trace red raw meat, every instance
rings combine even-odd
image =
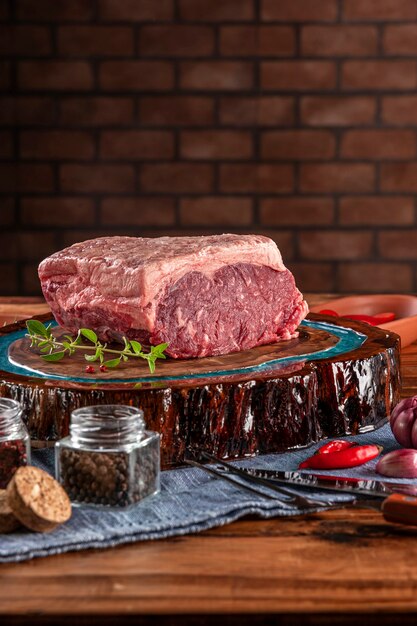
[[[39,275],[44,295],[58,323],[73,332],[82,327],[92,328],[103,341],[119,341],[123,335],[149,345],[168,342],[167,354],[175,358],[185,358],[227,354],[294,337],[300,322],[307,314],[308,306],[296,287],[292,273],[284,267],[278,248],[272,240],[264,236],[227,234],[218,236],[142,238],[126,237],[105,237],[78,243],[45,259],[39,266]]]

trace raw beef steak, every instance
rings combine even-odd
[[[73,332],[82,327],[93,328],[103,341],[119,340],[123,335],[149,345],[168,342],[167,352],[171,357],[184,358],[226,354],[294,337],[298,326],[308,309],[290,271],[285,268],[279,250],[272,240],[264,236],[226,234],[217,236],[144,238],[122,237],[105,237],[78,243],[47,258],[39,265],[39,274],[44,295],[58,323]]]

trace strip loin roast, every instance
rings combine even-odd
[[[173,358],[203,357],[230,353],[295,337],[298,325],[307,314],[308,306],[296,287],[293,275],[284,265],[276,244],[269,238],[259,235],[224,234],[215,236],[143,238],[129,237],[105,237],[82,242],[60,251],[45,259],[39,266],[39,275],[44,295],[58,323],[74,333],[81,327],[92,328],[103,341],[119,341],[123,335],[147,345],[169,344],[166,353]]]

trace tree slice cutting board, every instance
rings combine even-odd
[[[96,404],[129,404],[143,408],[148,429],[161,432],[162,465],[166,468],[182,462],[187,445],[198,445],[223,458],[281,451],[310,444],[326,437],[353,434],[373,429],[385,420],[399,399],[401,385],[399,367],[400,342],[397,335],[361,323],[310,314],[300,327],[299,338],[225,356],[198,359],[158,361],[156,372],[151,375],[145,362],[131,360],[116,369],[101,373],[96,365],[94,374],[86,373],[84,355],[54,363],[44,362],[25,336],[24,321],[0,328],[0,396],[12,397],[22,402],[33,442],[50,442],[68,435],[70,414],[74,408]],[[36,317],[43,322],[51,321],[50,314]],[[53,331],[58,337],[63,331],[57,326]]]

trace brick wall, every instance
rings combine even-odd
[[[79,240],[106,234],[165,234],[223,232],[264,232],[275,239],[302,289],[312,291],[416,291],[417,230],[415,196],[417,189],[417,0],[69,0],[0,0],[0,293],[38,293],[36,262],[53,251]]]

